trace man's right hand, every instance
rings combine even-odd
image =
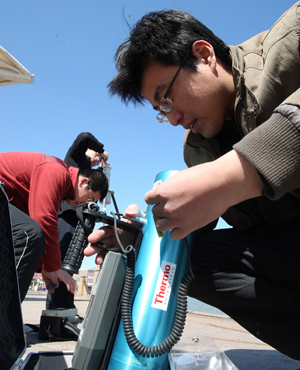
[[[64,282],[68,290],[69,291],[74,294],[76,289],[76,282],[68,272],[61,269],[54,271],[54,273],[59,280]]]

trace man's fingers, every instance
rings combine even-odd
[[[54,274],[52,274],[50,279],[53,285],[56,287],[59,285],[59,281],[56,275]]]
[[[105,255],[106,255],[106,252],[102,252],[104,253],[100,253],[96,256],[95,261],[97,265],[101,265],[103,263]]]
[[[53,294],[55,290],[59,285],[60,284],[54,284],[51,282],[46,282],[46,289],[52,294]]]
[[[47,289],[52,295],[55,291],[56,287],[52,285],[49,285],[49,287],[47,287]]]
[[[157,229],[157,230],[162,231],[169,231],[171,229],[170,224],[170,220],[167,218],[155,218],[155,225]]]
[[[88,257],[93,255],[99,253],[99,248],[92,245],[88,245],[84,250],[84,255]]]
[[[105,226],[91,233],[88,238],[88,242],[92,244],[97,242],[100,241],[105,243],[104,240],[105,239],[112,237],[114,234],[114,228],[110,226]]]
[[[97,265],[99,265],[103,262],[106,252],[99,249],[99,248],[92,245],[88,245],[84,250],[84,255],[88,257],[89,257],[96,254],[96,256],[95,261]]]
[[[74,293],[76,288],[76,283],[74,279],[70,276],[70,279],[67,279],[67,281],[65,281],[65,283],[67,287],[68,291],[71,291],[69,292]]]

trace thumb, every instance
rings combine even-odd
[[[130,204],[126,209],[124,213],[125,213],[126,216],[133,218],[139,216],[141,217],[142,212],[140,211],[139,207],[135,204]]]

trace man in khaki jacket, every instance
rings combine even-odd
[[[182,238],[191,232],[197,230],[192,253],[192,262],[195,278],[190,290],[190,296],[217,307],[229,315],[256,336],[292,358],[300,360],[300,254],[299,241],[300,219],[300,89],[300,60],[299,56],[300,22],[300,1],[281,17],[272,28],[237,46],[228,46],[200,22],[187,13],[174,10],[151,13],[144,16],[131,31],[130,38],[122,43],[116,53],[117,74],[109,86],[111,94],[119,94],[124,102],[142,103],[146,100],[158,111],[157,118],[160,122],[169,122],[174,126],[181,125],[186,131],[184,139],[184,158],[189,168],[172,177],[147,193],[145,199],[148,204],[154,204],[153,213],[158,219],[156,226],[158,230],[170,230],[174,239]],[[90,242],[105,238],[105,245],[115,244],[111,228],[97,231],[90,236]],[[213,230],[218,217],[222,217],[234,227],[224,230]],[[86,254],[96,253],[88,248]]]

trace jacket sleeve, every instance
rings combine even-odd
[[[62,265],[59,241],[58,222],[57,224],[59,206],[64,196],[72,184],[68,170],[59,163],[49,162],[37,166],[32,173],[30,184],[30,190],[28,204],[29,216],[33,218],[42,228],[45,238],[45,251],[42,260],[42,264],[46,271],[51,272],[60,269]]]
[[[288,104],[284,104],[275,109],[273,113],[269,119],[247,135],[239,142],[232,147],[246,158],[256,169],[260,175],[264,183],[264,190],[263,194],[269,198],[274,200],[278,199],[286,193],[291,192],[300,188],[300,110],[299,106]]]
[[[84,156],[87,149],[91,149],[97,152],[102,153],[103,153],[104,149],[104,145],[95,138],[91,133],[87,132],[84,132],[79,134],[69,149],[65,159],[66,164],[69,157],[75,160],[79,159],[83,156]]]

